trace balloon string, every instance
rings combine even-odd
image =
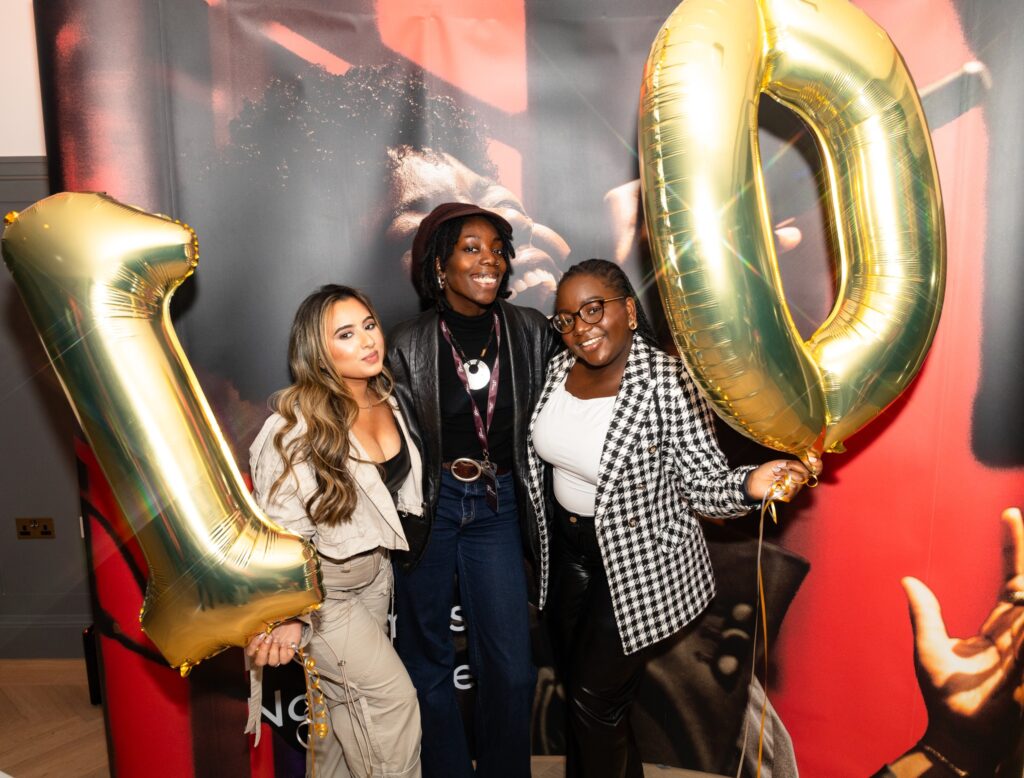
[[[316,776],[316,765],[314,739],[324,740],[328,734],[327,715],[327,708],[324,695],[320,685],[320,677],[316,667],[316,660],[311,656],[307,656],[300,647],[296,652],[302,666],[306,683],[307,723],[309,727],[308,736],[308,748],[310,756],[310,776]]]
[[[763,574],[762,554],[764,541],[765,516],[770,515],[774,524],[778,524],[776,503],[783,492],[782,487],[785,483],[785,479],[775,481],[762,500],[760,512],[756,562],[757,588],[758,606],[755,610],[755,621],[752,638],[751,673],[748,685],[748,700],[750,691],[756,679],[756,657],[758,634],[760,628],[764,643],[764,673],[763,696],[759,720],[759,733],[756,778],[760,778],[763,759],[764,734],[768,702],[768,676],[769,668],[767,618],[767,608]],[[744,725],[740,755],[736,774],[738,778],[742,775],[750,721],[749,717],[744,716]]]
[[[757,778],[760,778],[763,754],[764,734],[768,697],[768,679],[769,665],[768,654],[769,650],[768,643],[766,601],[761,554],[763,543],[763,519],[765,508],[762,508],[761,526],[762,532],[759,538],[757,571],[758,581],[758,594],[760,606],[761,625],[764,644],[764,668],[763,699],[760,718],[758,753]],[[774,502],[764,507],[770,508],[773,522],[777,524],[777,519]],[[756,652],[756,628],[754,638],[754,648]]]

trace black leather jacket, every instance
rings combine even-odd
[[[412,426],[422,453],[424,506],[423,517],[410,515],[401,517],[410,550],[406,553],[396,553],[393,558],[405,569],[411,569],[419,562],[427,545],[439,494],[441,474],[441,420],[438,367],[439,316],[435,308],[395,326],[387,341],[388,363],[396,382],[396,396],[406,419]],[[539,544],[536,521],[524,484],[527,466],[526,443],[530,417],[542,389],[546,364],[560,342],[542,314],[534,309],[521,307],[499,300],[497,304],[510,354],[514,412],[513,468],[524,548],[533,561],[539,559]]]

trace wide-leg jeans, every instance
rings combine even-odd
[[[465,484],[444,471],[432,529],[424,555],[412,572],[396,571],[397,648],[418,693],[423,733],[421,756],[424,778],[464,778],[475,775],[454,688],[455,651],[450,628],[455,575],[466,625],[471,669],[477,683],[474,718],[477,778],[520,778],[530,775],[530,719],[536,672],[531,660],[526,580],[513,475],[498,476],[499,509],[496,513],[487,505],[483,480]]]

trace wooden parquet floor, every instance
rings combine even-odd
[[[109,775],[102,709],[89,703],[84,660],[0,660],[0,770],[14,778],[105,778]]]

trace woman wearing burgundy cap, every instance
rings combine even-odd
[[[424,517],[410,517],[405,529],[410,551],[396,560],[397,646],[419,695],[423,732],[422,765],[427,778],[458,778],[475,774],[453,686],[455,652],[449,628],[456,575],[466,623],[471,667],[477,682],[474,724],[476,776],[528,776],[530,772],[530,712],[536,676],[530,654],[525,556],[538,557],[537,525],[519,474],[526,474],[526,439],[530,415],[542,387],[544,367],[556,343],[542,313],[504,302],[514,253],[511,225],[499,215],[469,203],[445,203],[434,209],[422,222],[413,241],[413,273],[419,271],[421,295],[433,305],[425,313],[394,328],[389,356],[401,407],[418,431],[423,455]]]

